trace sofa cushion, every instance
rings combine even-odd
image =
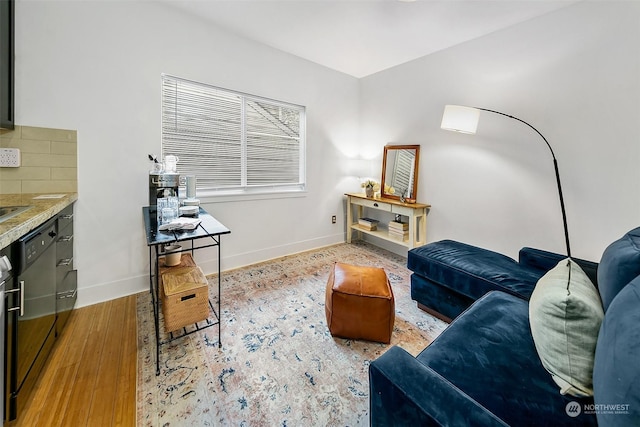
[[[538,279],[545,273],[535,268],[521,265],[513,259],[499,253],[450,240],[444,240],[409,250],[408,256],[408,268],[417,274],[425,277],[439,284],[450,288],[474,300],[493,290],[499,290],[528,299]]]
[[[609,306],[602,324],[596,349],[594,370],[593,375],[595,403],[610,410],[598,410],[597,417],[600,425],[613,426],[640,426],[640,371],[637,364],[640,359],[640,302],[640,275],[624,288],[613,300]]]
[[[618,292],[638,275],[640,275],[640,227],[630,231],[619,239],[608,246],[603,253],[598,269],[598,285],[603,304],[605,311]]]
[[[588,405],[594,401],[589,398],[577,398],[558,394],[556,385],[542,365],[537,355],[529,327],[528,304],[526,300],[501,292],[490,292],[476,302],[456,319],[424,350],[416,358],[441,375],[466,394],[511,426],[530,425],[533,419],[537,425],[578,425],[583,426],[596,425],[595,415],[582,413],[574,418],[565,414],[566,406],[572,401]]]
[[[531,297],[529,305],[529,315],[532,334],[537,352],[544,366],[560,388],[560,393],[578,396],[593,396],[592,380],[594,357],[598,333],[604,314],[597,290],[583,271],[574,261],[567,259],[560,262],[540,279]]]

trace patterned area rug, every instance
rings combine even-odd
[[[368,364],[396,344],[415,356],[445,328],[446,324],[418,309],[410,298],[409,277],[405,258],[364,243],[336,245],[222,273],[222,348],[218,347],[218,326],[211,327],[161,346],[160,375],[156,377],[153,316],[150,294],[146,292],[138,295],[138,426],[226,425],[239,426],[257,425],[282,426],[365,426],[369,424]],[[391,345],[331,337],[327,327],[324,308],[325,285],[331,268],[336,261],[384,268],[392,284],[396,303],[396,320]],[[209,276],[210,290],[217,289],[217,276]],[[214,308],[217,302],[211,291]]]

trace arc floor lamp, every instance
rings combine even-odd
[[[557,160],[551,146],[545,137],[534,127],[530,124],[514,116],[497,111],[483,108],[454,105],[446,105],[441,124],[441,128],[447,130],[470,134],[475,134],[477,129],[480,113],[480,111],[490,112],[510,118],[520,122],[532,129],[543,139],[551,154],[553,161],[560,204],[563,222],[567,256],[571,257],[568,229],[564,202]]]

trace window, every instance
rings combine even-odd
[[[199,194],[235,194],[263,192],[301,191],[305,189],[305,107],[299,106],[223,89],[167,75],[162,75],[162,155],[175,155],[179,157],[178,169],[181,175],[195,175]]]

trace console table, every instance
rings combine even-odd
[[[156,376],[160,373],[159,365],[160,347],[164,344],[211,326],[218,325],[218,344],[221,348],[221,332],[220,328],[221,304],[221,276],[220,272],[221,250],[221,236],[230,233],[229,229],[200,207],[199,214],[200,223],[194,230],[174,230],[158,231],[157,212],[154,207],[143,207],[143,214],[147,244],[149,248],[149,270],[150,290],[154,315],[156,347]],[[192,255],[195,250],[212,247],[217,247],[218,281],[217,311],[209,300],[209,305],[215,317],[213,321],[209,319],[193,326],[178,333],[170,332],[166,340],[160,341],[159,312],[161,302],[159,296],[159,259],[162,254],[160,248],[170,244],[186,241],[190,242],[190,248],[183,248],[181,252],[191,251]]]
[[[347,193],[347,239],[347,243],[351,243],[354,231],[360,238],[362,233],[375,236],[381,239],[405,246],[410,249],[415,247],[424,245],[426,242],[426,218],[430,205],[419,203],[404,203],[398,200],[385,198],[369,198],[363,193]],[[390,237],[387,225],[381,221],[377,230],[368,230],[364,228],[359,224],[358,219],[363,217],[364,208],[385,212],[395,215],[401,215],[408,218],[408,239],[400,240]]]

